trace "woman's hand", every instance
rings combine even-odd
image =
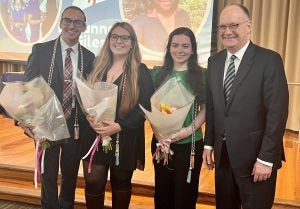
[[[119,124],[113,121],[104,120],[99,122],[96,122],[93,116],[87,115],[86,119],[87,119],[92,128],[99,134],[103,137],[108,137],[112,135],[121,131],[121,128]]]
[[[169,148],[171,143],[171,139],[170,138],[166,138],[162,136],[152,127],[153,133],[155,136],[155,137],[159,143],[165,147],[168,147]]]
[[[100,120],[100,122],[95,121],[95,118],[93,116],[89,115],[87,115],[86,118],[92,128],[98,133],[99,133],[100,129],[103,125],[103,124]]]
[[[120,127],[119,123],[117,123],[113,121],[103,120],[102,123],[103,124],[101,128],[99,128],[99,134],[103,137],[107,137],[117,133],[121,131],[121,127]]]
[[[172,143],[178,141],[187,137],[191,135],[193,130],[192,131],[192,127],[188,126],[190,127],[182,128],[177,132],[174,134],[172,134],[171,139]]]

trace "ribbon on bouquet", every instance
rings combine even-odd
[[[160,154],[162,147],[157,145],[156,151],[155,152],[152,157],[152,160],[156,159],[158,161],[160,158]]]
[[[44,164],[45,148],[44,150],[41,146],[40,140],[36,139],[35,154],[35,162],[34,179],[34,184],[35,188],[38,188],[38,176],[39,176],[44,173]]]
[[[91,154],[88,165],[88,173],[91,173],[92,168],[92,164],[93,158],[95,153],[98,149],[99,142],[101,141],[101,137],[99,134],[95,139],[92,145],[86,155],[81,158],[84,159],[85,159]]]
[[[162,158],[163,162],[163,165],[167,165],[168,164],[169,156],[169,155],[173,155],[175,153],[169,148],[171,147],[167,147],[160,143],[156,143],[157,148],[156,149],[155,153],[153,154],[152,159],[154,159],[159,163]]]

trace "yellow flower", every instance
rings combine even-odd
[[[169,105],[162,103],[160,104],[161,112],[168,114],[170,114],[176,109],[174,108]]]

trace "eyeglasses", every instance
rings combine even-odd
[[[235,23],[227,25],[218,25],[217,27],[219,31],[224,32],[225,32],[228,27],[230,31],[234,31],[238,29],[239,25],[241,25],[241,24],[249,22],[250,21],[246,21],[239,23]]]
[[[123,35],[111,34],[110,39],[113,41],[117,41],[120,37],[120,39],[122,42],[126,42],[132,39],[131,38],[131,37],[127,35]]]
[[[62,20],[61,20],[63,24],[67,26],[71,25],[72,22],[74,26],[77,27],[81,27],[85,26],[85,23],[83,21],[79,20],[72,20],[69,18],[62,18]]]

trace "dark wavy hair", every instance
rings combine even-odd
[[[166,48],[166,52],[164,58],[164,62],[162,68],[163,69],[157,76],[157,78],[155,82],[155,86],[158,87],[163,81],[173,70],[174,66],[174,62],[171,56],[170,49],[173,37],[176,35],[184,35],[190,38],[193,53],[192,54],[188,60],[188,69],[187,80],[190,85],[192,90],[196,97],[196,99],[199,103],[203,103],[204,99],[205,92],[204,89],[204,85],[202,75],[203,69],[199,66],[198,62],[197,51],[197,45],[195,36],[191,29],[184,27],[179,27],[170,33],[168,40],[168,42]]]

